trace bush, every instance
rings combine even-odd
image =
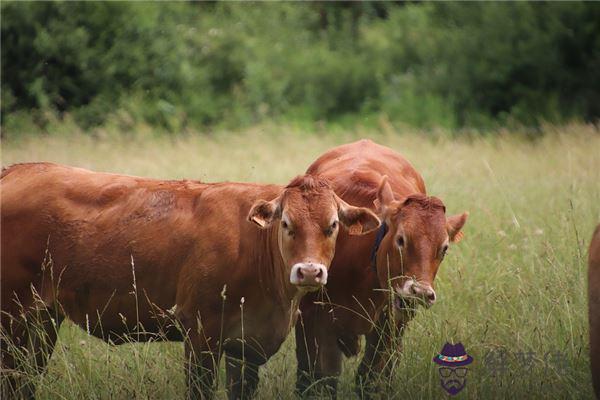
[[[127,127],[142,123],[174,132],[213,125],[240,126],[274,118],[313,121],[345,120],[349,117],[385,113],[390,120],[420,127],[487,126],[511,122],[537,126],[543,121],[560,122],[574,117],[594,122],[600,114],[600,5],[592,3],[307,3],[301,4],[66,2],[38,3],[3,2],[2,6],[2,130],[24,124],[6,123],[11,115],[70,115],[85,129],[115,120]],[[32,118],[42,128],[48,118]]]

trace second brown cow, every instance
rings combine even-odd
[[[331,181],[332,187],[341,198],[354,204],[371,208],[379,213],[383,223],[379,232],[359,237],[351,237],[342,232],[338,238],[336,254],[330,269],[330,279],[325,292],[305,296],[301,303],[301,317],[296,326],[296,339],[298,366],[297,392],[304,393],[317,380],[327,385],[329,391],[335,393],[343,353],[348,357],[359,353],[359,336],[366,335],[366,348],[356,376],[357,387],[367,396],[372,389],[374,378],[387,370],[384,355],[393,337],[401,335],[403,328],[412,317],[415,305],[420,302],[430,307],[436,300],[434,279],[450,243],[458,241],[462,235],[460,231],[467,219],[466,213],[449,217],[445,216],[445,207],[441,200],[427,196],[423,179],[410,164],[396,152],[367,140],[336,147],[322,155],[306,170],[310,174],[317,174]],[[388,321],[389,314],[394,314],[395,321]],[[389,304],[392,312],[383,312]]]

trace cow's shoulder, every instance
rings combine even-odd
[[[203,214],[207,218],[235,220],[245,219],[251,207],[257,200],[261,199],[269,201],[278,196],[282,190],[281,186],[273,185],[265,185],[249,183],[227,182],[212,184],[204,190],[202,192],[197,202],[198,212]]]
[[[203,191],[196,201],[195,206],[195,218],[202,236],[210,238],[202,243],[207,253],[222,254],[221,259],[229,261],[241,257],[243,253],[257,237],[265,234],[252,223],[248,221],[247,217],[253,204],[260,199],[269,201],[278,196],[281,191],[281,186],[228,182],[212,185]]]

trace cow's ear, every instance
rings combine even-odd
[[[356,207],[350,205],[337,196],[336,197],[338,204],[338,216],[341,223],[347,227],[351,235],[360,235],[368,233],[376,229],[380,226],[381,222],[375,213],[369,209],[364,207]]]
[[[377,190],[377,197],[374,201],[374,204],[378,212],[382,219],[386,219],[398,209],[402,204],[404,199],[401,201],[396,200],[390,184],[389,184],[387,175],[384,175],[382,178]]]
[[[280,218],[281,214],[281,197],[278,197],[273,200],[269,201],[263,200],[259,200],[255,202],[250,211],[248,215],[248,221],[253,222],[261,228],[268,228],[276,219]]]
[[[448,217],[447,219],[446,226],[450,241],[454,243],[458,243],[465,236],[461,230],[466,222],[468,216],[468,212],[464,212],[464,213]]]

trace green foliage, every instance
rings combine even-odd
[[[597,72],[600,65],[600,9],[597,4],[577,3],[505,3],[473,4],[468,7],[455,3],[437,4],[431,19],[439,29],[438,47],[433,51],[435,64],[443,65],[447,68],[444,79],[436,82],[436,91],[455,97],[455,107],[460,123],[471,123],[472,113],[477,112],[504,120],[511,118],[530,124],[538,122],[540,117],[554,122],[566,117],[580,116],[589,119],[598,118],[600,110],[600,77]]]
[[[571,118],[595,121],[600,115],[600,6],[593,3],[437,3],[433,4],[359,3],[210,3],[68,2],[28,3],[2,2],[2,123],[4,132],[33,124],[44,128],[50,120],[70,114],[83,129],[109,123],[128,129],[140,123],[175,131],[216,125],[236,127],[271,119],[306,121],[333,121],[355,116],[385,113],[390,120],[420,127],[483,127],[509,123],[536,125],[543,121],[560,122]]]

